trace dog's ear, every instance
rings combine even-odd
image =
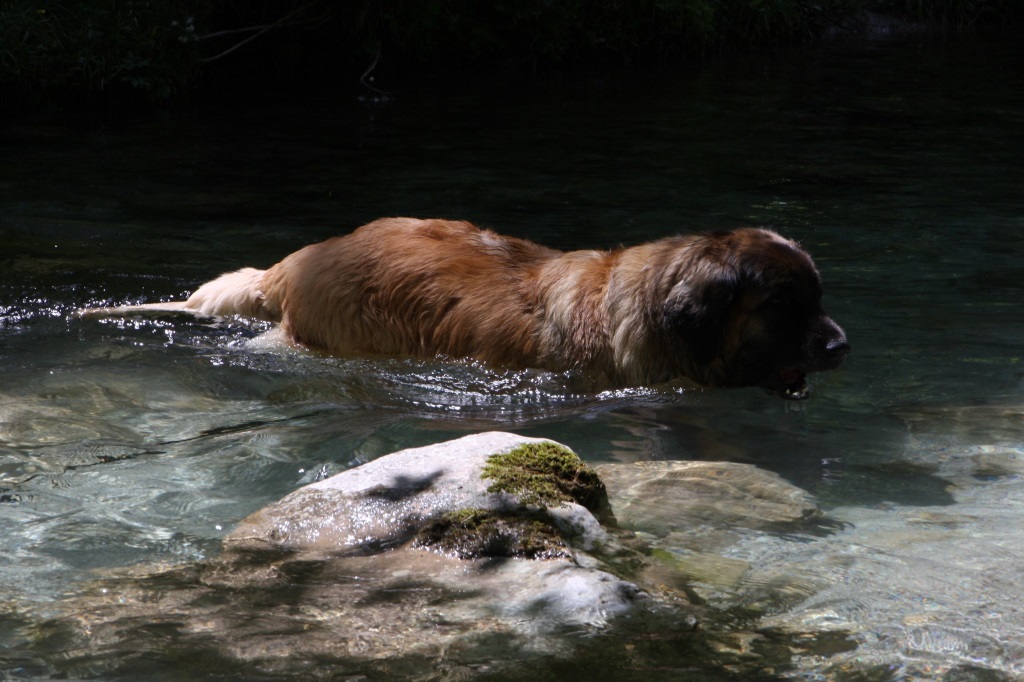
[[[736,273],[729,268],[716,265],[701,268],[699,272],[689,272],[672,288],[664,302],[661,313],[663,329],[677,342],[682,341],[691,358],[699,365],[708,365],[716,358],[724,342],[726,321],[729,311],[739,294],[740,283]]]

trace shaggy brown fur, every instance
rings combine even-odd
[[[564,370],[580,369],[615,385],[651,384],[684,377],[704,386],[762,386],[792,398],[806,397],[805,373],[836,368],[849,350],[844,332],[822,311],[820,278],[809,256],[794,243],[770,231],[748,228],[721,233],[671,237],[631,248],[561,252],[522,239],[503,237],[465,222],[386,217],[351,233],[300,249],[266,271],[245,268],[203,285],[188,300],[99,311],[121,313],[137,310],[181,310],[203,315],[245,315],[280,323],[280,331],[293,343],[330,355],[385,355],[469,357],[494,365]]]

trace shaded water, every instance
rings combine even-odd
[[[97,674],[88,645],[39,636],[30,625],[56,612],[55,600],[94,571],[140,563],[185,564],[217,554],[220,539],[242,517],[301,485],[398,449],[492,428],[562,440],[591,462],[673,459],[736,460],[773,470],[815,495],[838,529],[825,537],[742,532],[712,551],[753,564],[742,590],[718,598],[723,608],[754,609],[779,630],[850,633],[858,649],[797,656],[789,676],[910,677],[1024,675],[1024,615],[1019,608],[1024,552],[1024,63],[1009,43],[933,45],[915,39],[827,46],[684,75],[636,74],[459,92],[409,92],[384,107],[347,102],[198,112],[191,117],[99,130],[24,125],[3,131],[0,199],[0,593],[8,605],[0,631],[0,658],[9,677]],[[68,315],[82,305],[176,297],[221,272],[245,265],[265,267],[294,249],[384,215],[460,217],[565,249],[633,243],[681,231],[766,223],[797,239],[815,256],[826,282],[826,308],[848,331],[855,352],[840,372],[812,379],[812,400],[795,406],[753,390],[687,392],[671,386],[593,395],[560,375],[405,361],[367,362],[254,353],[242,347],[262,326],[165,317],[148,320],[79,320]],[[148,670],[128,667],[120,674],[196,675],[195,662],[167,655]],[[680,669],[679,651],[653,651],[645,675]]]

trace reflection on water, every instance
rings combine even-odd
[[[708,67],[698,75],[636,74],[538,86],[536,90],[409,94],[386,108],[368,110],[351,103],[213,112],[118,130],[9,129],[0,138],[8,161],[0,169],[0,588],[7,605],[0,628],[6,675],[55,675],[70,644],[51,634],[33,641],[30,625],[57,611],[55,600],[90,573],[134,564],[184,566],[217,555],[220,538],[248,513],[302,485],[395,450],[491,428],[562,440],[593,462],[702,459],[747,462],[775,472],[813,494],[837,527],[824,537],[740,531],[705,551],[751,567],[730,593],[710,591],[710,603],[759,615],[762,631],[815,633],[817,644],[795,658],[792,677],[882,679],[1024,672],[1024,619],[1016,605],[1024,547],[1024,413],[1024,200],[1024,70],[1013,47],[994,42],[949,47],[892,42],[818,48],[748,64]],[[265,267],[299,246],[385,215],[462,217],[563,248],[633,243],[681,230],[767,223],[803,242],[824,272],[827,310],[847,329],[855,351],[841,372],[812,378],[813,399],[797,406],[754,391],[701,391],[675,386],[596,394],[572,375],[488,369],[469,363],[345,360],[251,351],[245,344],[266,327],[239,320],[217,322],[179,317],[84,321],[71,315],[81,305],[177,297],[220,272],[246,265]],[[615,641],[643,651],[644,672],[685,668],[683,648],[657,647],[650,631]],[[195,668],[211,673],[229,664],[207,661]],[[558,676],[562,663],[548,661],[542,675]],[[164,659],[163,675],[189,666]]]

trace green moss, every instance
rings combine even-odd
[[[463,559],[473,559],[483,557],[499,557],[541,559],[570,556],[564,540],[548,520],[512,513],[496,512],[484,509],[464,509],[446,513],[429,524],[419,532],[412,546],[436,551]]]
[[[675,555],[667,550],[655,547],[651,549],[650,554],[651,558],[665,563],[674,564],[677,560]]]
[[[492,455],[483,469],[482,477],[494,481],[488,488],[488,492],[504,492],[517,496],[523,504],[540,506],[555,506],[565,502],[576,502],[593,511],[602,510],[607,506],[607,493],[604,485],[595,472],[568,448],[551,442],[539,442],[520,445],[507,453]]]

